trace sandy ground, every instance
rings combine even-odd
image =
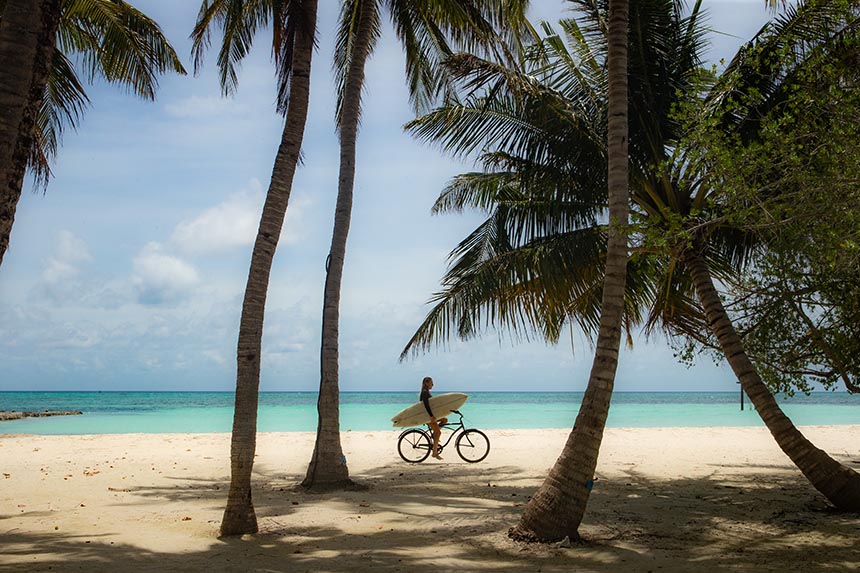
[[[561,450],[567,430],[490,430],[493,450],[485,462],[467,465],[449,449],[442,460],[410,465],[400,461],[395,448],[397,432],[345,432],[343,442],[351,473],[368,490],[311,495],[296,489],[312,452],[312,433],[260,434],[255,467],[255,500],[261,533],[239,539],[217,540],[229,475],[229,438],[228,434],[61,436],[3,435],[0,444],[0,571],[187,571],[330,572],[349,571],[435,572],[800,571],[860,571],[860,515],[834,512],[783,455],[764,428],[608,429],[594,489],[582,533],[587,541],[568,548],[514,543],[505,535]],[[803,427],[812,441],[852,468],[860,470],[860,426]]]

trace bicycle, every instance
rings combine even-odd
[[[438,447],[438,453],[442,453],[443,449],[448,445],[455,435],[458,435],[454,445],[460,457],[465,461],[471,463],[476,463],[485,459],[490,452],[490,443],[488,437],[482,431],[475,429],[466,429],[463,423],[463,414],[455,410],[451,412],[460,416],[460,420],[454,424],[450,422],[440,426],[441,429],[453,429],[444,442],[440,439]],[[428,430],[417,428],[407,429],[401,433],[398,439],[398,453],[403,460],[409,463],[419,463],[427,459],[432,450],[432,434],[427,425]]]

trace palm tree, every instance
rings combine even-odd
[[[237,381],[231,445],[231,481],[227,503],[220,530],[222,537],[258,532],[258,527],[252,500],[251,475],[255,454],[262,337],[266,299],[271,268],[288,205],[293,180],[299,160],[308,110],[312,54],[314,49],[317,12],[317,0],[250,2],[243,0],[204,0],[192,37],[194,41],[195,69],[200,70],[203,55],[210,42],[210,28],[215,24],[224,31],[218,59],[221,82],[225,95],[237,90],[238,77],[235,66],[249,53],[256,31],[269,23],[272,28],[272,51],[278,77],[278,111],[286,116],[282,138],[277,154],[253,250],[243,303],[237,351]]]
[[[385,7],[406,55],[406,72],[410,95],[416,109],[425,109],[445,88],[445,79],[438,64],[451,53],[449,42],[453,40],[459,47],[505,51],[495,29],[507,30],[508,39],[519,33],[524,23],[525,0],[377,0],[346,0],[343,4],[335,54],[335,68],[338,84],[337,120],[341,147],[337,200],[331,246],[326,267],[322,324],[320,388],[318,402],[318,430],[314,449],[303,485],[309,488],[328,488],[349,486],[351,482],[341,445],[339,427],[338,336],[340,292],[352,206],[355,171],[356,144],[365,66],[381,33],[380,12]]]
[[[58,148],[65,126],[75,127],[89,101],[70,58],[77,58],[89,80],[99,77],[127,88],[142,98],[154,100],[159,75],[169,71],[184,74],[185,70],[156,23],[123,0],[0,0],[0,86],[0,171],[0,265],[7,249],[15,213],[27,167],[32,170],[37,180],[46,185],[50,176],[50,163]]]
[[[44,93],[49,71],[49,64],[54,48],[60,9],[60,0],[7,0],[0,7],[0,59],[4,63],[0,68],[0,135],[0,221],[0,265],[8,247],[11,230],[32,143],[38,105],[38,100],[30,95]]]
[[[602,301],[594,360],[582,402],[572,430],[559,457],[541,486],[529,501],[517,526],[511,533],[513,537],[546,541],[579,537],[578,530],[584,516],[592,488],[598,456],[611,400],[618,360],[623,322],[628,253],[629,184],[628,153],[628,23],[629,11],[628,0],[609,0],[608,10],[606,74],[607,78],[607,142],[609,223]]]
[[[860,20],[856,17],[857,2],[845,4],[809,2],[789,9],[750,44],[741,49],[711,93],[705,111],[716,118],[718,127],[735,135],[740,144],[755,142],[765,116],[776,114],[790,102],[794,84],[804,85],[819,62],[841,58],[846,46],[855,45],[860,36]],[[814,486],[838,508],[853,511],[860,511],[860,474],[839,463],[807,440],[782,411],[747,353],[743,343],[723,305],[713,281],[713,274],[707,260],[714,241],[707,226],[688,224],[689,241],[676,247],[676,255],[688,273],[708,324],[730,366],[779,446]],[[841,89],[856,89],[856,83],[840,85]]]
[[[581,23],[562,22],[570,48],[547,27],[550,36],[535,48],[525,73],[468,56],[455,60],[456,73],[470,90],[467,98],[420,118],[409,126],[416,135],[464,155],[488,146],[483,156],[484,172],[461,175],[443,193],[435,208],[440,211],[476,207],[490,211],[489,220],[458,246],[441,292],[434,296],[435,305],[403,354],[437,344],[455,330],[461,336],[470,337],[494,323],[518,334],[533,328],[550,340],[557,339],[566,320],[577,321],[586,332],[594,332],[601,302],[593,294],[603,281],[599,271],[604,256],[599,239],[606,227],[595,214],[605,202],[599,191],[607,176],[597,170],[598,158],[605,157],[601,116],[606,108],[605,73],[600,55],[607,36],[601,25],[606,8],[583,0]],[[649,330],[661,326],[671,333],[687,333],[702,338],[704,329],[713,331],[741,383],[778,443],[818,490],[839,508],[856,509],[860,503],[860,476],[809,443],[784,415],[749,361],[713,286],[713,276],[725,281],[741,273],[752,249],[766,247],[726,217],[718,182],[712,179],[700,150],[685,148],[685,125],[677,116],[678,107],[705,110],[700,121],[744,133],[754,131],[764,113],[779,106],[791,92],[796,67],[804,66],[803,52],[813,46],[827,50],[829,39],[853,32],[832,3],[817,3],[785,13],[746,47],[716,85],[698,62],[703,37],[698,3],[685,18],[680,1],[656,0],[631,4],[630,101],[630,186],[635,224],[628,274],[625,310],[627,327],[643,322]],[[736,94],[761,94],[756,108],[741,115]],[[533,531],[528,510],[516,532],[555,539],[563,532],[547,535]],[[558,475],[559,488],[580,487],[568,475]],[[784,58],[801,54],[793,66]]]

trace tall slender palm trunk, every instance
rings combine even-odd
[[[331,247],[326,265],[322,327],[321,354],[321,377],[318,402],[318,426],[314,450],[303,484],[307,488],[328,489],[352,485],[340,438],[339,413],[339,365],[338,350],[340,294],[353,199],[356,157],[356,147],[361,95],[372,34],[371,22],[377,9],[376,0],[362,0],[360,7],[356,34],[345,80],[340,121],[340,161],[338,190]]]
[[[608,414],[617,366],[621,335],[628,249],[628,160],[627,36],[628,0],[610,0],[609,9],[608,58],[608,181],[610,225],[605,280],[595,357],[586,390],[574,426],[561,454],[545,481],[527,505],[518,525],[510,531],[511,536],[518,539],[542,541],[553,541],[568,537],[576,540],[592,488],[599,451]]]
[[[7,0],[0,24],[0,265],[8,248],[17,205],[20,198],[36,121],[45,90],[56,40],[56,34],[60,17],[60,0]]]
[[[231,445],[231,481],[227,503],[220,530],[222,537],[257,532],[258,528],[252,500],[251,477],[256,446],[257,418],[262,338],[266,298],[271,268],[287,209],[293,181],[299,160],[308,111],[311,63],[314,46],[314,30],[301,30],[297,33],[291,78],[290,96],[284,128],[263,210],[253,251],[243,304],[237,350],[237,381]],[[308,22],[315,26],[318,0],[305,0],[304,4]]]
[[[705,261],[700,254],[688,250],[682,257],[683,262],[691,274],[698,297],[705,311],[708,322],[742,387],[781,449],[793,461],[814,487],[839,509],[851,511],[860,511],[860,474],[842,465],[809,442],[782,411],[770,391],[761,379],[747,355],[742,342],[722,304]]]

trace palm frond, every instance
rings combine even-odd
[[[67,54],[77,57],[82,65],[89,81],[102,76],[106,81],[123,86],[133,93],[145,99],[154,99],[158,84],[158,76],[169,71],[181,74],[186,73],[182,63],[156,23],[144,14],[122,0],[69,0],[63,3],[62,23],[58,32],[58,47]]]
[[[344,103],[343,99],[347,75],[354,58],[354,44],[361,25],[370,29],[370,40],[367,48],[368,53],[363,55],[364,59],[372,53],[381,35],[381,22],[379,17],[378,0],[343,0],[335,43],[333,68],[337,98],[336,103],[336,122],[339,126]],[[371,2],[373,6],[367,22],[362,22],[360,18],[363,2]]]
[[[293,75],[293,58],[298,35],[302,35],[311,39],[311,44],[316,48],[316,20],[309,15],[308,8],[305,2],[300,0],[271,0],[273,4],[273,24],[272,53],[277,72],[277,109],[280,114],[286,115],[290,98],[291,79]]]
[[[573,291],[586,298],[592,291],[592,285],[584,273],[569,272],[576,262],[598,258],[605,239],[593,229],[586,229],[535,241],[529,245],[514,250],[505,244],[505,237],[497,216],[493,216],[458,246],[458,257],[452,263],[443,281],[444,289],[432,297],[433,308],[403,351],[401,358],[445,343],[454,335],[464,339],[470,338],[490,326],[504,330],[519,338],[529,338],[535,330],[552,340],[560,333],[567,314],[560,302],[572,298]],[[590,305],[580,302],[581,313],[578,318],[587,324],[596,323],[594,315],[589,313]],[[573,289],[569,285],[565,278],[576,282]]]
[[[301,0],[203,0],[191,38],[193,43],[192,54],[195,74],[199,73],[203,66],[205,54],[211,45],[211,35],[214,27],[222,31],[222,39],[217,60],[219,79],[224,95],[234,95],[238,87],[238,69],[250,51],[257,33],[269,27],[272,31],[271,50],[277,77],[277,109],[280,114],[285,115],[289,100],[295,45],[299,34],[311,38],[311,42],[316,46],[316,22],[308,16],[306,3]]]
[[[450,87],[442,68],[442,62],[450,56],[452,51],[445,33],[430,13],[413,3],[388,0],[388,10],[394,30],[402,45],[405,53],[407,88],[415,110],[419,113],[428,110],[441,94],[449,92]],[[452,2],[454,9],[459,8],[456,2]]]
[[[35,127],[33,144],[31,149],[28,167],[34,175],[38,186],[45,188],[51,176],[50,166],[56,156],[65,128],[76,129],[79,121],[89,102],[83,86],[79,80],[71,63],[60,50],[54,50],[44,95]]]
[[[792,81],[808,62],[811,54],[823,50],[839,55],[839,40],[846,34],[855,32],[860,24],[856,11],[839,2],[813,0],[797,6],[787,6],[783,13],[763,27],[754,38],[741,47],[709,95],[707,113],[721,118],[721,129],[734,131],[747,140],[759,130],[761,118],[784,103],[791,93]]]
[[[257,32],[269,22],[272,16],[272,2],[265,0],[203,0],[194,29],[191,35],[193,42],[192,52],[194,61],[195,74],[202,68],[204,55],[211,43],[211,29],[214,25],[221,29],[223,36],[217,59],[219,74],[219,81],[224,95],[234,95],[238,87],[238,67],[250,51]]]
[[[35,126],[33,142],[28,154],[28,168],[33,174],[39,187],[45,188],[51,175],[50,166],[58,150],[64,131],[68,128],[76,128],[89,101],[75,65],[82,67],[84,79],[90,83],[99,78],[124,87],[131,92],[145,99],[154,99],[160,75],[169,72],[185,74],[183,66],[157,24],[144,14],[122,0],[66,0],[61,3],[60,20],[57,33],[57,49],[53,52],[50,70]]]
[[[406,130],[456,156],[474,158],[484,169],[455,177],[438,198],[433,212],[456,212],[470,207],[488,213],[488,218],[452,251],[450,265],[426,318],[400,357],[444,344],[451,337],[469,338],[493,327],[518,338],[539,336],[553,343],[566,323],[577,323],[586,334],[593,332],[598,320],[605,246],[592,241],[604,232],[605,178],[605,28],[606,0],[576,0],[578,18],[561,23],[562,35],[544,23],[544,38],[527,48],[518,67],[471,55],[454,55],[446,64],[457,91],[443,106],[407,124]],[[661,328],[671,336],[688,336],[705,345],[712,343],[688,273],[678,255],[691,245],[701,248],[712,276],[727,285],[740,276],[763,245],[757,234],[734,224],[709,163],[686,136],[687,120],[678,110],[699,108],[704,125],[721,114],[753,131],[755,114],[732,116],[739,108],[730,98],[749,87],[755,113],[763,113],[789,95],[801,67],[813,65],[811,54],[856,58],[856,51],[837,50],[839,37],[857,23],[831,7],[813,1],[784,16],[742,52],[723,79],[702,69],[706,15],[699,0],[688,10],[682,0],[645,0],[631,4],[629,79],[630,109],[631,198],[637,219],[632,242],[638,245],[629,262],[624,324],[628,330],[644,322],[647,335]],[[832,26],[829,33],[816,28],[822,23]],[[787,59],[771,60],[782,53]]]

